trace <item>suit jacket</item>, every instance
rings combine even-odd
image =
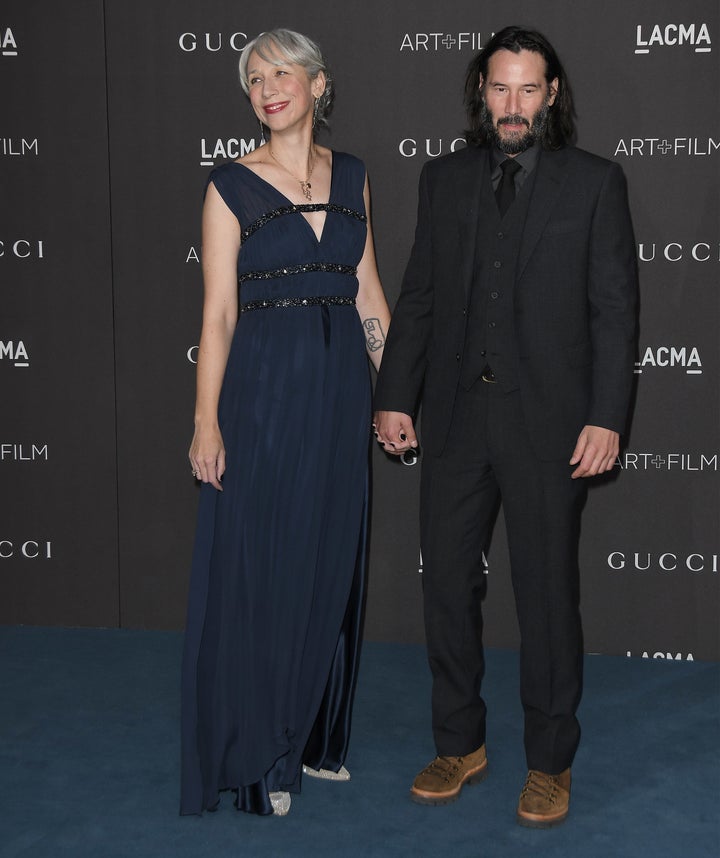
[[[632,385],[635,354],[637,271],[635,246],[624,176],[618,164],[569,146],[559,151],[541,151],[520,246],[514,289],[514,315],[520,361],[520,392],[523,411],[537,455],[544,460],[569,458],[584,424],[598,425],[620,432],[624,431]],[[440,455],[449,430],[460,374],[468,315],[482,183],[490,183],[488,149],[469,147],[427,163],[421,172],[415,240],[388,335],[375,394],[375,408],[415,414],[422,393],[424,446],[430,454]]]

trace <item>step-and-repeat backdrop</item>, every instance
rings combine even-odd
[[[211,167],[258,146],[259,130],[237,80],[237,61],[249,37],[280,25],[306,32],[322,44],[338,91],[331,132],[320,141],[364,158],[370,175],[378,261],[389,301],[394,304],[414,231],[417,180],[423,162],[464,145],[462,93],[466,64],[492,33],[512,22],[545,31],[566,64],[578,106],[579,145],[620,163],[628,176],[641,278],[641,310],[633,425],[611,478],[593,485],[585,512],[582,539],[583,608],[587,651],[678,659],[718,659],[719,543],[718,437],[720,228],[718,222],[720,30],[717,0],[508,1],[495,7],[462,0],[443,5],[429,0],[371,0],[334,6],[281,0],[259,6],[227,0],[78,0],[72,3],[6,0],[0,13],[0,170],[2,181],[0,216],[0,623],[176,628],[182,627],[197,493],[185,453],[192,433],[195,358],[201,307],[199,220],[204,183]],[[419,466],[390,460],[374,449],[372,539],[366,633],[370,639],[422,641],[420,558],[417,519]],[[502,515],[487,557],[486,639],[491,645],[515,647],[517,638]]]

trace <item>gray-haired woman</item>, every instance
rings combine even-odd
[[[210,174],[203,212],[204,311],[197,370],[195,432],[189,454],[193,475],[202,482],[190,591],[183,668],[182,814],[216,809],[223,790],[237,790],[237,807],[248,812],[284,815],[290,808],[290,794],[299,791],[303,771],[335,781],[350,778],[344,766],[357,666],[365,559],[370,396],[367,354],[378,369],[390,316],[378,276],[369,221],[369,195],[364,166],[357,158],[316,145],[315,130],[325,122],[333,100],[330,77],[318,46],[302,34],[279,30],[261,34],[244,49],[240,63],[241,83],[269,141],[237,161],[221,165]]]

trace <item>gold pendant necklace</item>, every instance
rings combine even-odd
[[[308,201],[312,203],[311,182],[311,178],[314,166],[314,151],[311,146],[309,157],[309,166],[307,180],[301,180],[284,165],[277,158],[274,154],[270,145],[268,145],[268,150],[270,155],[280,167],[297,181],[300,185],[303,194]]]

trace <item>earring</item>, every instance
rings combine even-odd
[[[316,129],[318,113],[319,105],[320,98],[319,97],[315,99],[314,104],[313,114],[312,127],[314,131]]]
[[[261,120],[258,120],[259,122],[261,134],[260,137],[260,146],[265,145],[266,141],[264,133],[265,126]]]

